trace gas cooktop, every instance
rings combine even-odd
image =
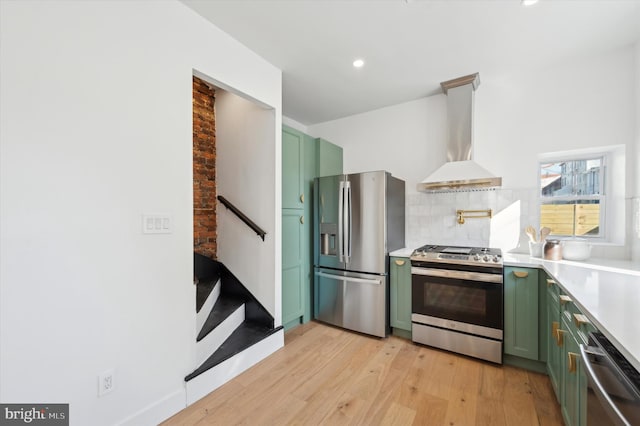
[[[489,264],[495,266],[502,266],[503,261],[501,249],[491,248],[472,247],[450,246],[426,245],[414,250],[410,259],[416,261],[433,261],[449,263],[472,264]]]

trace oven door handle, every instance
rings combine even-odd
[[[589,355],[595,356],[608,357],[599,347],[587,347],[583,344],[580,344],[580,353],[588,380],[592,382],[593,384],[592,388],[597,397],[602,403],[605,409],[611,418],[616,420],[616,424],[626,425],[630,426],[630,424],[619,410],[606,391],[604,387],[598,378],[589,359]]]
[[[490,274],[474,272],[437,269],[413,267],[411,269],[412,275],[417,275],[438,277],[447,278],[467,280],[486,282],[497,283],[501,284],[503,280],[502,274]]]

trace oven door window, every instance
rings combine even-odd
[[[412,275],[412,312],[424,315],[499,329],[503,329],[503,299],[502,284],[459,279],[418,275]]]

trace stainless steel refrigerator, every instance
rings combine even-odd
[[[316,178],[314,184],[314,318],[320,321],[367,334],[383,337],[389,333],[389,252],[404,247],[405,221],[405,182],[384,171],[369,172]]]

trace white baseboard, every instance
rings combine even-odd
[[[245,306],[243,303],[221,323],[202,339],[196,343],[196,364],[193,369],[195,369],[199,366],[215,352],[220,346],[245,320]]]
[[[186,396],[187,406],[192,404],[251,367],[284,346],[284,331],[280,330],[236,355],[187,382],[186,383]]]
[[[134,414],[116,424],[120,426],[155,426],[177,413],[186,407],[186,390],[184,387],[151,404]]]
[[[220,294],[221,284],[221,279],[219,278],[214,287],[208,296],[205,302],[196,316],[196,335],[199,333],[203,326]]]

